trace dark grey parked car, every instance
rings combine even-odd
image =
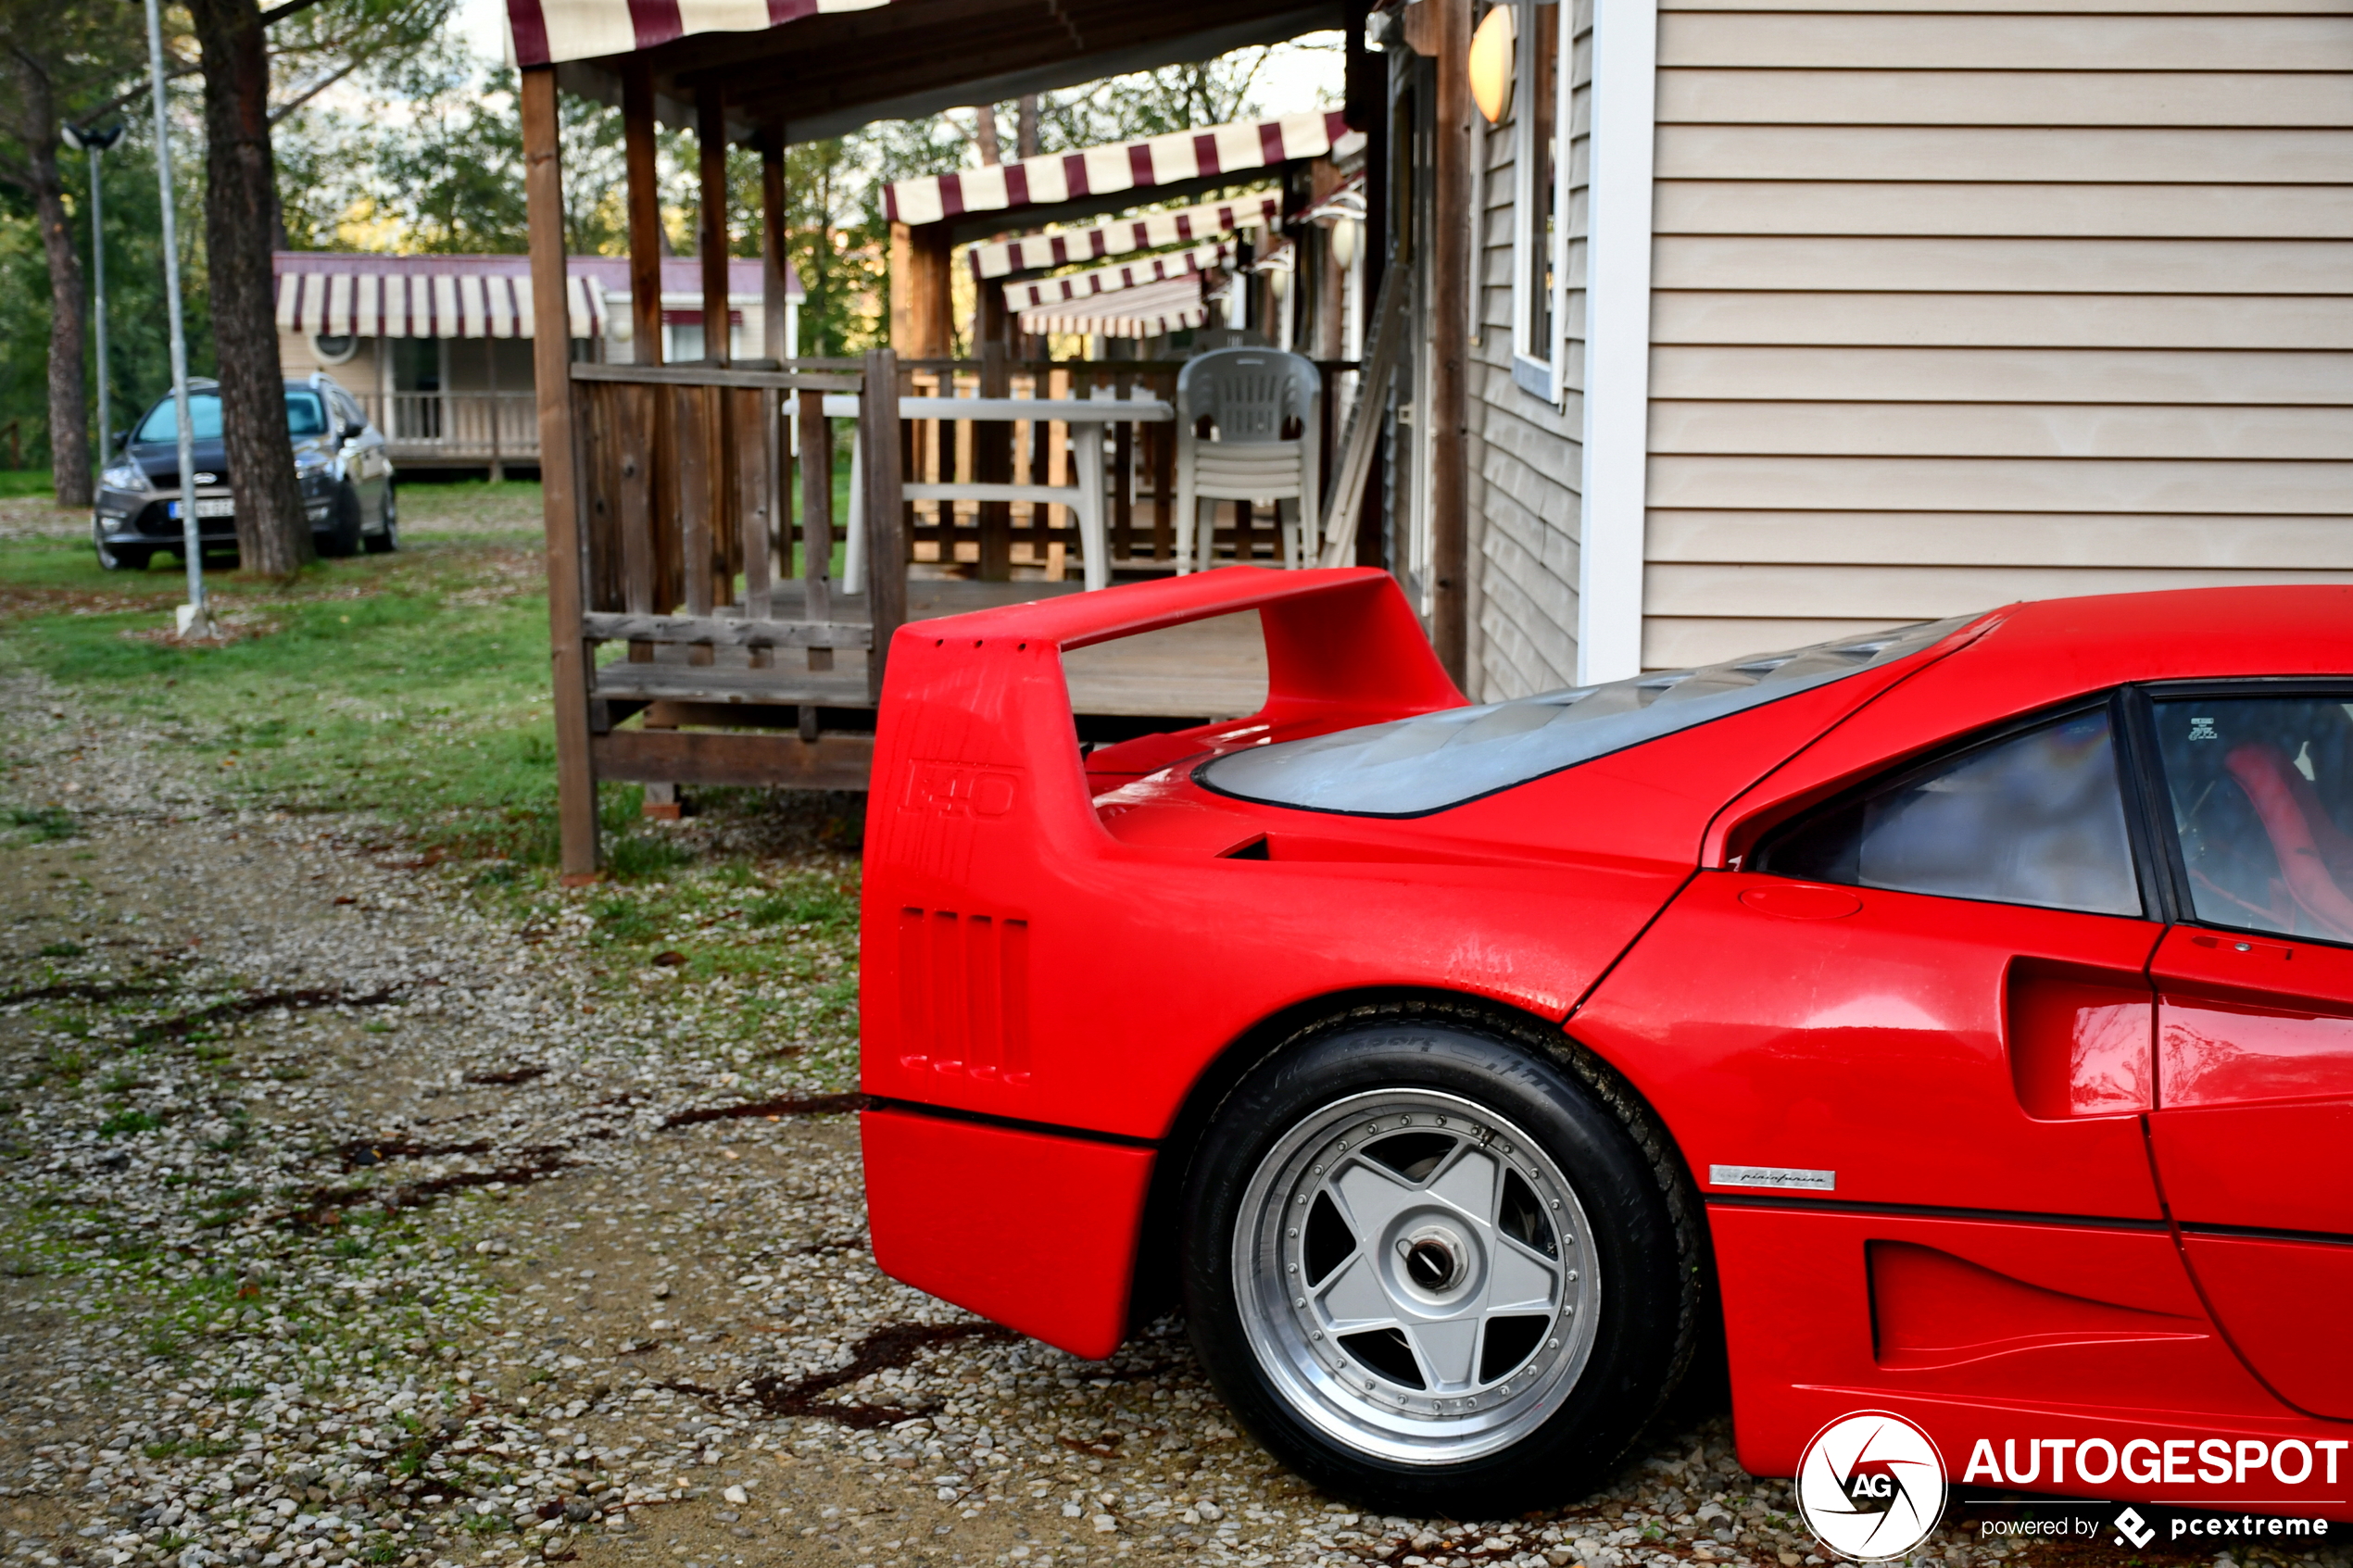
[[[284,395],[299,483],[320,554],[332,557],[397,549],[397,498],[385,438],[345,389],[322,373],[285,382]],[[176,407],[168,395],[149,409],[120,444],[117,458],[102,472],[94,510],[94,541],[100,564],[107,570],[143,570],[157,549],[179,552],[182,543]],[[235,548],[233,505],[221,432],[221,405],[216,382],[200,378],[189,382],[195,462],[195,498],[202,545],[207,552]]]

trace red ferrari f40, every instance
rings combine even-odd
[[[1897,1412],[1930,1434],[1956,1484],[2353,1517],[2353,587],[2250,587],[2045,601],[1730,662],[1470,706],[1386,573],[1233,569],[905,626],[892,644],[870,802],[862,932],[863,1137],[875,1256],[893,1276],[1085,1358],[1109,1355],[1134,1322],[1179,1305],[1208,1374],[1243,1424],[1312,1481],[1386,1506],[1487,1514],[1577,1494],[1607,1474],[1704,1354],[1728,1364],[1741,1460],[1755,1474],[1791,1474],[1811,1433],[1858,1409]],[[1269,690],[1250,718],[1081,749],[1061,659],[1072,647],[1242,611],[1262,625]]]

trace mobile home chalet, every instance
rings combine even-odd
[[[1475,696],[1493,697],[1712,659],[2022,598],[2163,586],[2353,578],[2353,6],[2341,0],[2105,0],[2062,8],[2022,0],[1508,0],[1489,8],[1418,0],[1370,19],[1387,66],[1389,254],[1408,268],[1417,333],[1391,397],[1389,551]],[[1507,101],[1491,124],[1469,91],[1470,40],[1496,9],[1511,31]]]

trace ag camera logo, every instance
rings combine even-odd
[[[1799,1512],[1816,1538],[1832,1553],[1861,1562],[1903,1557],[1933,1531],[1944,1511],[1947,1494],[1946,1474],[1940,1453],[1925,1430],[1901,1416],[1882,1411],[1861,1411],[1829,1424],[1809,1441],[1800,1461],[1794,1491]]]

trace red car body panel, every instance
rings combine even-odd
[[[887,1273],[1019,1331],[1090,1359],[1108,1357],[1126,1333],[1137,1226],[1154,1161],[1151,1149],[876,1109],[861,1117],[876,1261]],[[1116,1238],[1126,1248],[1084,1249],[1077,1267],[1059,1268],[1036,1245],[1043,1215],[1056,1236]],[[987,1202],[958,1200],[977,1184],[986,1187]]]
[[[1707,1204],[1744,1463],[1785,1474],[1814,1430],[1857,1407],[1896,1409],[1928,1428],[1958,1473],[1982,1438],[2171,1443],[2185,1437],[2320,1443],[2352,1435],[2353,1352],[2310,1353],[2312,1308],[2353,1298],[2353,1194],[2337,1163],[2353,1130],[2353,953],[2314,942],[2221,947],[2189,926],[1798,882],[1741,869],[1765,830],[1892,765],[2006,721],[2135,682],[2353,673],[2353,589],[2209,590],[2010,606],[1922,652],[1417,818],[1382,819],[1268,806],[1214,793],[1190,776],[1210,756],[1461,704],[1386,574],[1236,569],[912,625],[893,642],[869,810],[861,1008],[876,1256],[893,1275],[1085,1356],[1108,1354],[1124,1327],[1152,1186],[1182,1173],[1183,1137],[1227,1072],[1318,1008],[1373,994],[1454,994],[1555,1022],[1621,1071],[1662,1117]],[[1059,650],[1205,616],[1258,612],[1269,649],[1267,706],[1251,718],[1078,754]],[[1715,1165],[1836,1173],[1819,1201],[1715,1183]],[[2265,1498],[2256,1478],[2196,1490],[2202,1504]],[[2001,1484],[2099,1492],[2022,1463]],[[2353,1453],[2344,1458],[2331,1514],[2352,1519]],[[2165,1494],[2119,1479],[2108,1495]]]

